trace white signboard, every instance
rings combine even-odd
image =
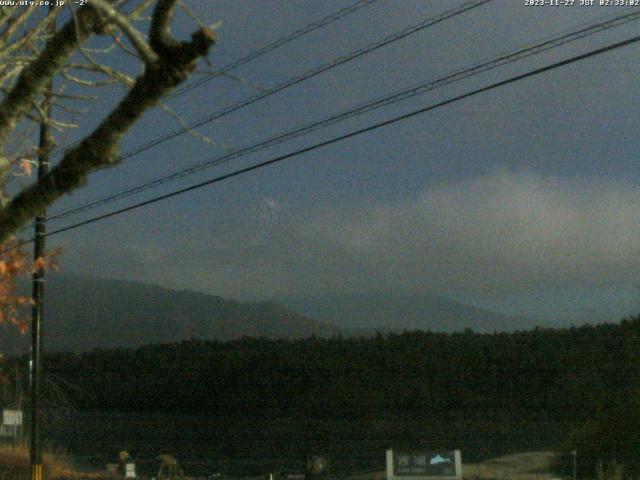
[[[4,409],[3,412],[3,417],[2,424],[5,425],[17,426],[22,425],[22,411],[18,410],[14,410]]]
[[[136,478],[135,467],[135,463],[126,463],[125,466],[125,478]]]
[[[462,476],[462,471],[461,454],[459,450],[447,451],[425,451],[421,450],[401,451],[387,450],[387,480],[461,480]]]
[[[0,426],[0,436],[3,437],[17,437],[19,427],[15,425],[4,425],[4,424]]]

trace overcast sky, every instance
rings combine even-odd
[[[640,262],[639,71],[640,46],[633,45],[488,92],[248,174],[51,238],[49,246],[63,246],[62,270],[136,280],[243,299],[256,299],[352,292],[434,293],[504,312],[551,317],[605,307],[616,314],[640,310]],[[200,128],[199,132],[235,149],[514,49],[604,18],[631,12],[630,8],[596,6],[530,7],[521,0],[495,0],[348,63]],[[187,121],[193,121],[414,24],[464,3],[457,0],[381,0],[233,71],[243,82],[220,77],[169,102]],[[342,134],[637,34],[638,20],[274,147],[90,212],[50,224],[51,230]],[[209,56],[213,70],[356,1],[186,0],[195,14],[206,23],[220,21],[219,42]],[[222,154],[224,150],[184,135],[130,159],[117,168],[97,173],[83,190],[60,201],[49,213],[53,214]],[[152,111],[125,141],[124,152],[179,126],[170,116]],[[176,30],[183,33],[195,27],[179,16]]]

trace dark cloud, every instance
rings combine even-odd
[[[143,242],[129,241],[115,256],[109,248],[93,248],[92,272],[100,271],[108,274],[242,298],[253,298],[335,292],[382,292],[405,293],[465,291],[474,295],[521,294],[540,288],[592,287],[604,284],[634,282],[640,271],[640,227],[640,188],[626,182],[548,178],[529,173],[498,171],[488,175],[429,185],[418,195],[382,202],[359,202],[348,205],[326,203],[303,209],[272,198],[265,198],[245,217],[224,225],[226,230],[216,233],[209,227],[187,226],[181,239],[146,238]],[[68,268],[85,270],[89,266],[81,260],[83,245],[74,245]]]
[[[439,292],[506,309],[516,297],[525,310],[555,301],[567,308],[604,290],[613,299],[613,285],[634,285],[640,273],[640,227],[637,122],[638,102],[637,47],[631,47],[460,102],[419,117],[187,195],[59,237],[67,252],[62,260],[66,268],[99,275],[128,278],[242,298],[333,292]],[[200,129],[212,138],[239,147],[350,107],[589,22],[631,10],[595,8],[525,8],[521,2],[498,0],[320,76]],[[463,2],[406,1],[382,2],[241,68],[237,74],[255,84],[270,86]],[[221,2],[190,2],[200,18],[224,21],[212,62],[221,65],[352,2]],[[636,22],[494,71],[299,140],[220,168],[217,173],[275,156],[348,131],[635,34]],[[99,172],[84,190],[63,202],[61,209],[216,156],[222,152],[184,136],[109,171]],[[228,79],[195,90],[175,102],[176,110],[188,120],[197,119],[256,92]],[[175,128],[153,112],[128,141],[133,145]],[[215,175],[208,171],[152,193],[162,193]]]

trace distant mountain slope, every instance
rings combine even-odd
[[[339,329],[300,315],[275,302],[243,303],[195,292],[170,290],[156,286],[132,281],[110,280],[81,275],[64,274],[48,277],[46,285],[45,320],[43,328],[46,351],[74,350],[83,351],[99,348],[133,347],[154,343],[174,342],[190,338],[229,340],[245,336],[276,338],[300,338],[314,335],[322,337],[340,333]],[[2,336],[0,346],[5,354],[28,350],[28,335],[21,337],[8,327]]]
[[[510,316],[475,307],[434,295],[395,295],[352,294],[348,295],[329,295],[313,298],[286,298],[279,301],[293,310],[326,323],[355,332],[369,333],[377,329],[383,331],[414,330],[441,332],[461,331],[468,328],[478,332],[511,331],[541,326],[544,322],[524,317]]]

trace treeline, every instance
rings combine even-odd
[[[347,338],[287,340],[245,339],[228,342],[191,340],[173,344],[154,345],[132,350],[124,349],[78,354],[51,354],[46,357],[45,369],[51,377],[61,379],[61,386],[73,385],[69,392],[78,408],[115,411],[232,413],[236,411],[330,417],[376,416],[380,412],[411,412],[420,416],[457,411],[507,410],[517,414],[565,418],[586,419],[609,409],[636,389],[640,382],[640,322],[640,318],[619,323],[566,329],[544,329],[506,334],[475,334],[469,331],[453,334],[414,332],[378,335],[372,338]]]
[[[201,413],[219,416],[272,416],[293,418],[372,421],[385,418],[414,418],[422,422],[437,418],[494,419],[497,426],[505,417],[538,420],[577,427],[564,446],[568,451],[578,445],[582,454],[591,448],[593,457],[625,458],[631,435],[638,436],[639,428],[626,428],[640,420],[638,409],[632,406],[640,390],[640,317],[619,323],[564,329],[537,329],[525,332],[488,334],[408,332],[401,334],[380,334],[372,338],[312,338],[294,341],[249,338],[228,342],[191,340],[172,344],[154,345],[132,350],[116,350],[46,355],[45,370],[79,409],[127,412]],[[587,443],[605,433],[605,425],[616,439],[607,446],[589,447]]]

